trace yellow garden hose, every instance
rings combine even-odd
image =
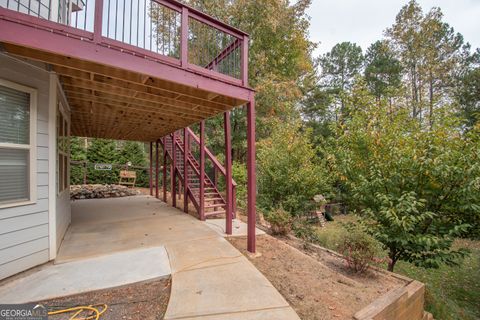
[[[48,312],[48,315],[55,315],[64,313],[68,313],[75,312],[70,319],[71,320],[98,320],[103,313],[107,310],[108,306],[105,304],[96,304],[98,305],[80,306],[65,309]],[[82,318],[77,318],[77,316],[83,312],[85,311],[91,311],[95,314],[90,316]],[[100,308],[103,307],[103,309]]]

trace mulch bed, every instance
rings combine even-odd
[[[352,319],[354,314],[380,296],[393,289],[405,285],[404,281],[374,270],[370,270],[364,274],[354,274],[346,270],[344,261],[340,258],[325,253],[323,258],[321,253],[315,253],[316,257],[308,254],[286,243],[289,239],[280,240],[269,235],[257,236],[257,255],[253,256],[246,252],[246,239],[242,237],[238,238],[229,238],[230,242],[246,256],[269,280],[286,299],[295,310],[302,320]]]
[[[170,295],[171,287],[171,279],[169,277],[160,279],[102,290],[89,292],[70,296],[53,299],[41,302],[50,311],[72,307],[86,305],[107,304],[109,309],[99,318],[103,320],[152,320],[163,319],[165,314]],[[74,313],[49,316],[49,319],[58,320],[69,319]],[[87,313],[82,313],[83,317]]]

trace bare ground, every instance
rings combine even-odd
[[[68,308],[78,306],[85,306],[99,304],[107,304],[109,309],[101,316],[101,320],[152,320],[163,319],[166,310],[170,295],[171,285],[171,279],[168,277],[161,279],[102,290],[89,292],[65,297],[58,298],[41,302],[50,311]],[[48,319],[57,320],[70,319],[73,313],[67,313],[51,316]],[[85,312],[78,316],[86,316]]]
[[[374,270],[369,270],[365,275],[351,274],[346,268],[342,259],[328,253],[314,252],[304,253],[291,245],[297,246],[300,244],[294,242],[290,245],[285,243],[293,240],[286,239],[283,241],[268,235],[257,236],[257,250],[259,254],[252,256],[246,252],[246,238],[229,238],[230,242],[246,256],[270,281],[285,298],[295,310],[302,320],[352,319],[355,313],[388,291],[405,284],[405,281]]]

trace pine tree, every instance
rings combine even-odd
[[[359,75],[363,67],[364,59],[361,48],[356,44],[348,42],[343,42],[334,46],[331,51],[327,53],[320,58],[321,76],[321,86],[325,88],[334,98],[335,109],[340,109],[337,112],[337,118],[340,118],[346,114],[345,105],[345,96],[350,89],[356,76]]]
[[[365,79],[370,90],[374,94],[378,100],[382,98],[390,98],[396,94],[401,85],[402,67],[399,60],[395,57],[395,53],[391,49],[386,41],[379,40],[372,44],[367,50],[365,58]]]
[[[113,184],[118,183],[119,175],[119,168],[114,166],[111,171],[107,170],[95,170],[94,165],[99,163],[106,164],[118,164],[119,156],[117,149],[116,143],[114,140],[102,139],[92,139],[89,143],[87,151],[87,159],[89,163],[88,172],[88,184]]]

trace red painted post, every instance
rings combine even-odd
[[[237,207],[236,200],[236,186],[233,186],[232,189],[232,216],[235,220],[236,216],[236,211]]]
[[[188,8],[184,7],[182,8],[181,19],[181,38],[180,42],[181,50],[181,56],[180,54],[181,65],[183,68],[187,68],[188,64],[188,41],[189,17]]]
[[[103,0],[95,0],[95,4],[94,25],[94,42],[97,43],[101,43],[102,38],[103,10]]]
[[[199,181],[200,179],[199,190],[199,206],[200,210],[199,214],[202,221],[205,220],[204,201],[204,197],[205,189],[204,191],[205,183],[205,142],[205,122],[203,119],[200,123],[200,176]]]
[[[226,199],[227,204],[226,209],[226,234],[231,235],[232,233],[232,212],[233,206],[232,199],[233,201],[232,192],[232,167],[231,144],[231,133],[230,114],[229,110],[224,113],[224,127],[225,149],[225,158],[226,180]]]
[[[153,142],[150,142],[149,158],[150,162],[149,175],[149,179],[150,195],[153,196],[153,183],[152,179],[153,171]]]
[[[256,222],[256,167],[255,136],[255,101],[253,98],[247,105],[247,177],[247,212],[248,216],[247,245],[247,250],[252,253],[255,253],[256,249],[256,240],[255,236]]]
[[[159,140],[157,139],[155,144],[156,148],[155,147],[156,152],[155,171],[155,193],[157,200],[159,197]]]
[[[183,183],[184,191],[184,212],[188,214],[188,178],[189,180],[188,173],[188,156],[189,152],[188,139],[188,133],[187,128],[184,128],[183,132],[184,136],[183,138],[184,144],[184,170],[183,174],[184,178],[184,185]]]
[[[172,156],[171,183],[171,187],[172,207],[176,207],[176,156],[176,132],[174,132],[172,136]]]
[[[242,83],[244,87],[248,86],[248,57],[249,41],[249,37],[245,35],[243,37],[241,51],[241,71]]]
[[[166,202],[167,202],[167,158],[167,154],[166,143],[167,141],[165,136],[163,139],[163,183],[163,201]]]

